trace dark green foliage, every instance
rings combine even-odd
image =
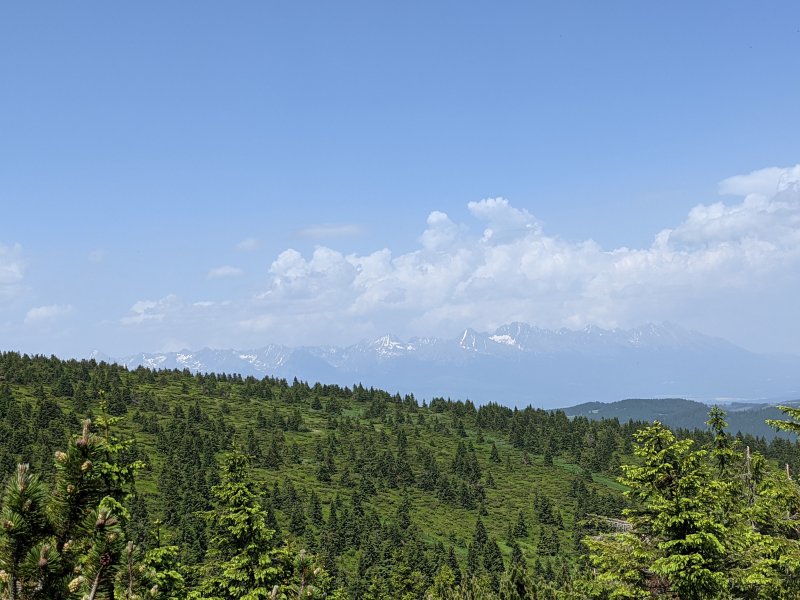
[[[483,552],[483,565],[490,577],[492,590],[499,591],[500,578],[505,569],[501,551],[497,543],[494,539],[490,539],[485,545]]]
[[[128,513],[120,502],[126,498],[135,470],[142,465],[118,461],[126,446],[110,434],[111,421],[101,420],[104,436],[96,435],[87,419],[80,435],[73,439],[66,450],[55,453],[56,475],[50,494],[26,464],[19,464],[15,475],[9,479],[0,502],[0,597],[15,600],[39,599],[64,600],[77,594],[90,599],[113,598],[118,590],[125,589],[129,598],[139,597],[144,580],[158,577],[157,568],[146,560],[147,554],[138,550],[133,541],[126,543],[125,534]],[[174,589],[182,579],[177,574],[173,579]],[[147,575],[134,579],[129,575],[134,572]]]
[[[492,442],[491,448],[490,459],[492,463],[498,464],[501,462],[498,450],[495,442]]]
[[[517,520],[513,528],[513,538],[526,538],[528,535],[528,528],[522,511],[518,512]]]
[[[560,543],[557,532],[554,527],[544,526],[540,530],[540,536],[537,548],[538,554],[545,556],[554,556],[558,554],[560,549]]]

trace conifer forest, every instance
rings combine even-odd
[[[434,398],[428,401],[380,389],[278,379],[139,368],[6,352],[0,355],[0,596],[3,600],[154,599],[264,600],[281,598],[380,599],[663,599],[679,600],[800,598],[800,445],[782,438],[767,440],[727,430],[724,411],[711,407],[705,430],[670,430],[659,424],[566,417],[563,412]],[[786,420],[773,426],[797,432],[798,410],[787,408]]]

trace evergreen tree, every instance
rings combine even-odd
[[[455,586],[460,585],[461,581],[461,570],[453,546],[451,545],[448,551],[447,564],[449,567],[454,578],[454,582]]]
[[[476,548],[479,553],[483,553],[484,548],[488,540],[488,536],[484,525],[481,519],[479,517],[476,522],[476,525],[473,536],[473,542]]]
[[[622,467],[626,477],[621,479],[630,489],[626,493],[635,504],[624,511],[628,525],[624,532],[587,538],[591,561],[598,574],[589,587],[595,597],[603,597],[612,589],[618,598],[639,598],[654,593],[690,600],[737,598],[794,598],[799,592],[800,564],[799,527],[786,521],[786,516],[800,513],[800,495],[792,482],[782,474],[769,474],[756,460],[748,459],[720,444],[718,439],[722,414],[716,412],[710,420],[715,422],[717,442],[710,454],[704,450],[695,450],[691,439],[680,440],[657,422],[636,434],[636,454],[641,464]],[[733,469],[736,464],[745,469],[745,476]]]
[[[501,461],[497,447],[495,442],[493,441],[492,443],[490,457],[491,462],[496,463],[494,464],[499,464]]]
[[[128,513],[122,505],[138,465],[117,462],[125,444],[120,443],[109,433],[110,421],[101,421],[105,429],[105,437],[95,435],[88,420],[84,422],[82,434],[73,439],[65,452],[56,452],[56,475],[53,491],[48,495],[44,487],[26,464],[19,465],[15,476],[8,481],[0,502],[0,593],[0,597],[16,600],[31,600],[36,599],[65,600],[77,593],[90,600],[113,597],[121,582],[118,576],[123,565],[126,544],[124,532]],[[129,582],[127,588],[138,593],[140,589]],[[129,557],[128,563],[134,568],[134,561]]]
[[[483,555],[483,565],[490,577],[491,582],[491,586],[494,591],[499,591],[499,586],[500,578],[505,569],[502,554],[496,540],[491,539],[485,544]]]
[[[208,560],[203,567],[200,587],[193,597],[209,600],[257,600],[271,598],[274,586],[279,586],[289,580],[292,573],[292,560],[287,547],[279,545],[274,532],[266,527],[266,515],[256,497],[249,474],[247,457],[240,453],[232,453],[225,457],[220,484],[213,488],[214,508],[206,514],[211,536],[209,542]]]
[[[50,530],[46,512],[46,502],[47,492],[37,476],[31,473],[29,465],[20,464],[14,477],[10,478],[2,495],[0,518],[2,529],[0,535],[0,565],[3,575],[0,579],[0,597],[7,598],[29,597],[39,582],[36,578],[30,578],[30,573],[36,573],[35,565],[25,564],[38,554],[33,550],[46,536]]]
[[[516,523],[513,528],[513,538],[526,538],[528,535],[528,530],[524,515],[522,511],[519,510]]]

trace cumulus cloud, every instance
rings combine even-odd
[[[50,305],[35,307],[27,311],[24,321],[25,325],[38,325],[55,321],[71,313],[72,309],[71,305],[55,305]]]
[[[795,322],[789,299],[800,293],[800,166],[756,171],[720,182],[720,198],[693,207],[682,220],[654,234],[652,242],[639,247],[604,247],[591,240],[572,242],[546,230],[533,213],[500,197],[469,202],[466,222],[458,222],[442,211],[430,212],[411,252],[397,253],[386,247],[367,253],[345,253],[329,245],[318,245],[308,254],[289,248],[277,255],[268,267],[262,286],[245,298],[223,301],[197,298],[184,302],[173,294],[156,299],[139,299],[119,321],[129,331],[165,333],[187,346],[216,345],[255,347],[272,342],[295,344],[346,343],[388,331],[404,337],[415,335],[451,336],[466,326],[485,331],[516,319],[545,327],[630,327],[650,321],[670,320],[727,338],[745,321],[773,331]],[[0,252],[0,282],[20,282],[22,271],[7,268],[10,263],[21,265],[18,247],[11,262]],[[236,267],[223,266],[208,272],[210,278],[240,275]],[[735,340],[745,344],[755,326]]]
[[[238,277],[244,274],[243,269],[234,266],[226,265],[210,269],[206,277],[210,279],[225,278],[229,278]]]
[[[800,165],[790,169],[773,167],[757,170],[744,175],[739,175],[728,178],[719,183],[719,190],[721,194],[739,196],[747,196],[753,194],[768,196],[774,195],[783,180],[790,178],[797,180],[800,169]]]
[[[543,325],[577,327],[589,324],[611,327],[664,319],[706,296],[766,286],[776,277],[797,272],[800,265],[800,167],[765,169],[722,181],[719,192],[740,197],[732,201],[696,205],[683,222],[657,233],[649,246],[638,248],[603,248],[591,240],[570,243],[544,230],[533,214],[499,197],[469,203],[467,207],[476,224],[456,224],[445,212],[430,212],[416,251],[396,255],[386,248],[367,254],[344,254],[325,246],[317,247],[309,258],[289,248],[271,264],[269,286],[257,296],[257,313],[240,322],[243,327],[273,331],[288,328],[304,331],[313,326],[350,328],[354,331],[369,327],[401,333],[448,333],[466,325],[489,328],[515,319]]]
[[[744,196],[743,201],[731,204],[720,202],[709,205],[699,205],[691,210],[686,221],[673,230],[668,230],[665,234],[672,243],[679,244],[684,243],[690,246],[729,244],[737,245],[759,243],[772,245],[774,251],[769,258],[775,258],[796,252],[800,219],[798,204],[800,200],[800,165],[785,169],[769,168],[724,180],[720,185],[720,193]]]
[[[484,231],[485,242],[494,236],[496,241],[498,235],[512,237],[516,237],[522,234],[540,234],[541,229],[535,217],[526,210],[520,210],[512,207],[505,198],[491,198],[475,202],[469,202],[467,206],[470,213],[478,219],[487,223],[488,227]]]
[[[22,257],[22,248],[19,244],[9,245],[0,244],[0,301],[7,300],[16,295],[19,290],[24,277],[25,263]]]
[[[297,230],[296,236],[309,239],[323,239],[349,237],[360,234],[363,230],[358,225],[352,224],[321,224],[313,225]]]
[[[451,220],[447,214],[439,211],[432,211],[427,218],[427,227],[420,237],[419,240],[423,247],[430,250],[446,250],[451,247],[459,238],[461,232],[458,226]]]
[[[160,322],[164,320],[167,315],[180,307],[180,302],[178,298],[175,294],[171,294],[156,300],[140,300],[133,304],[129,311],[129,314],[119,320],[124,325],[139,325],[151,322]]]

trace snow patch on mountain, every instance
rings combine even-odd
[[[504,335],[498,335],[496,334],[489,336],[489,339],[497,343],[517,347],[519,347],[519,345],[515,339],[511,336],[506,334]]]
[[[246,376],[292,378],[348,385],[358,382],[396,391],[412,392],[419,397],[438,395],[473,399],[478,402],[497,401],[503,404],[553,406],[596,400],[606,401],[629,397],[664,396],[704,399],[731,397],[752,399],[796,393],[800,388],[800,359],[789,357],[776,358],[753,354],[726,341],[692,332],[670,323],[648,324],[628,330],[589,326],[579,330],[549,330],[516,321],[499,327],[493,332],[480,332],[468,328],[454,338],[416,337],[406,341],[389,334],[344,347],[330,346],[291,347],[273,344],[254,349],[224,350],[208,349],[166,353],[140,354],[117,361],[133,369],[141,365],[153,369],[188,369],[194,372],[238,373]],[[92,355],[101,360],[103,355],[98,352]]]

